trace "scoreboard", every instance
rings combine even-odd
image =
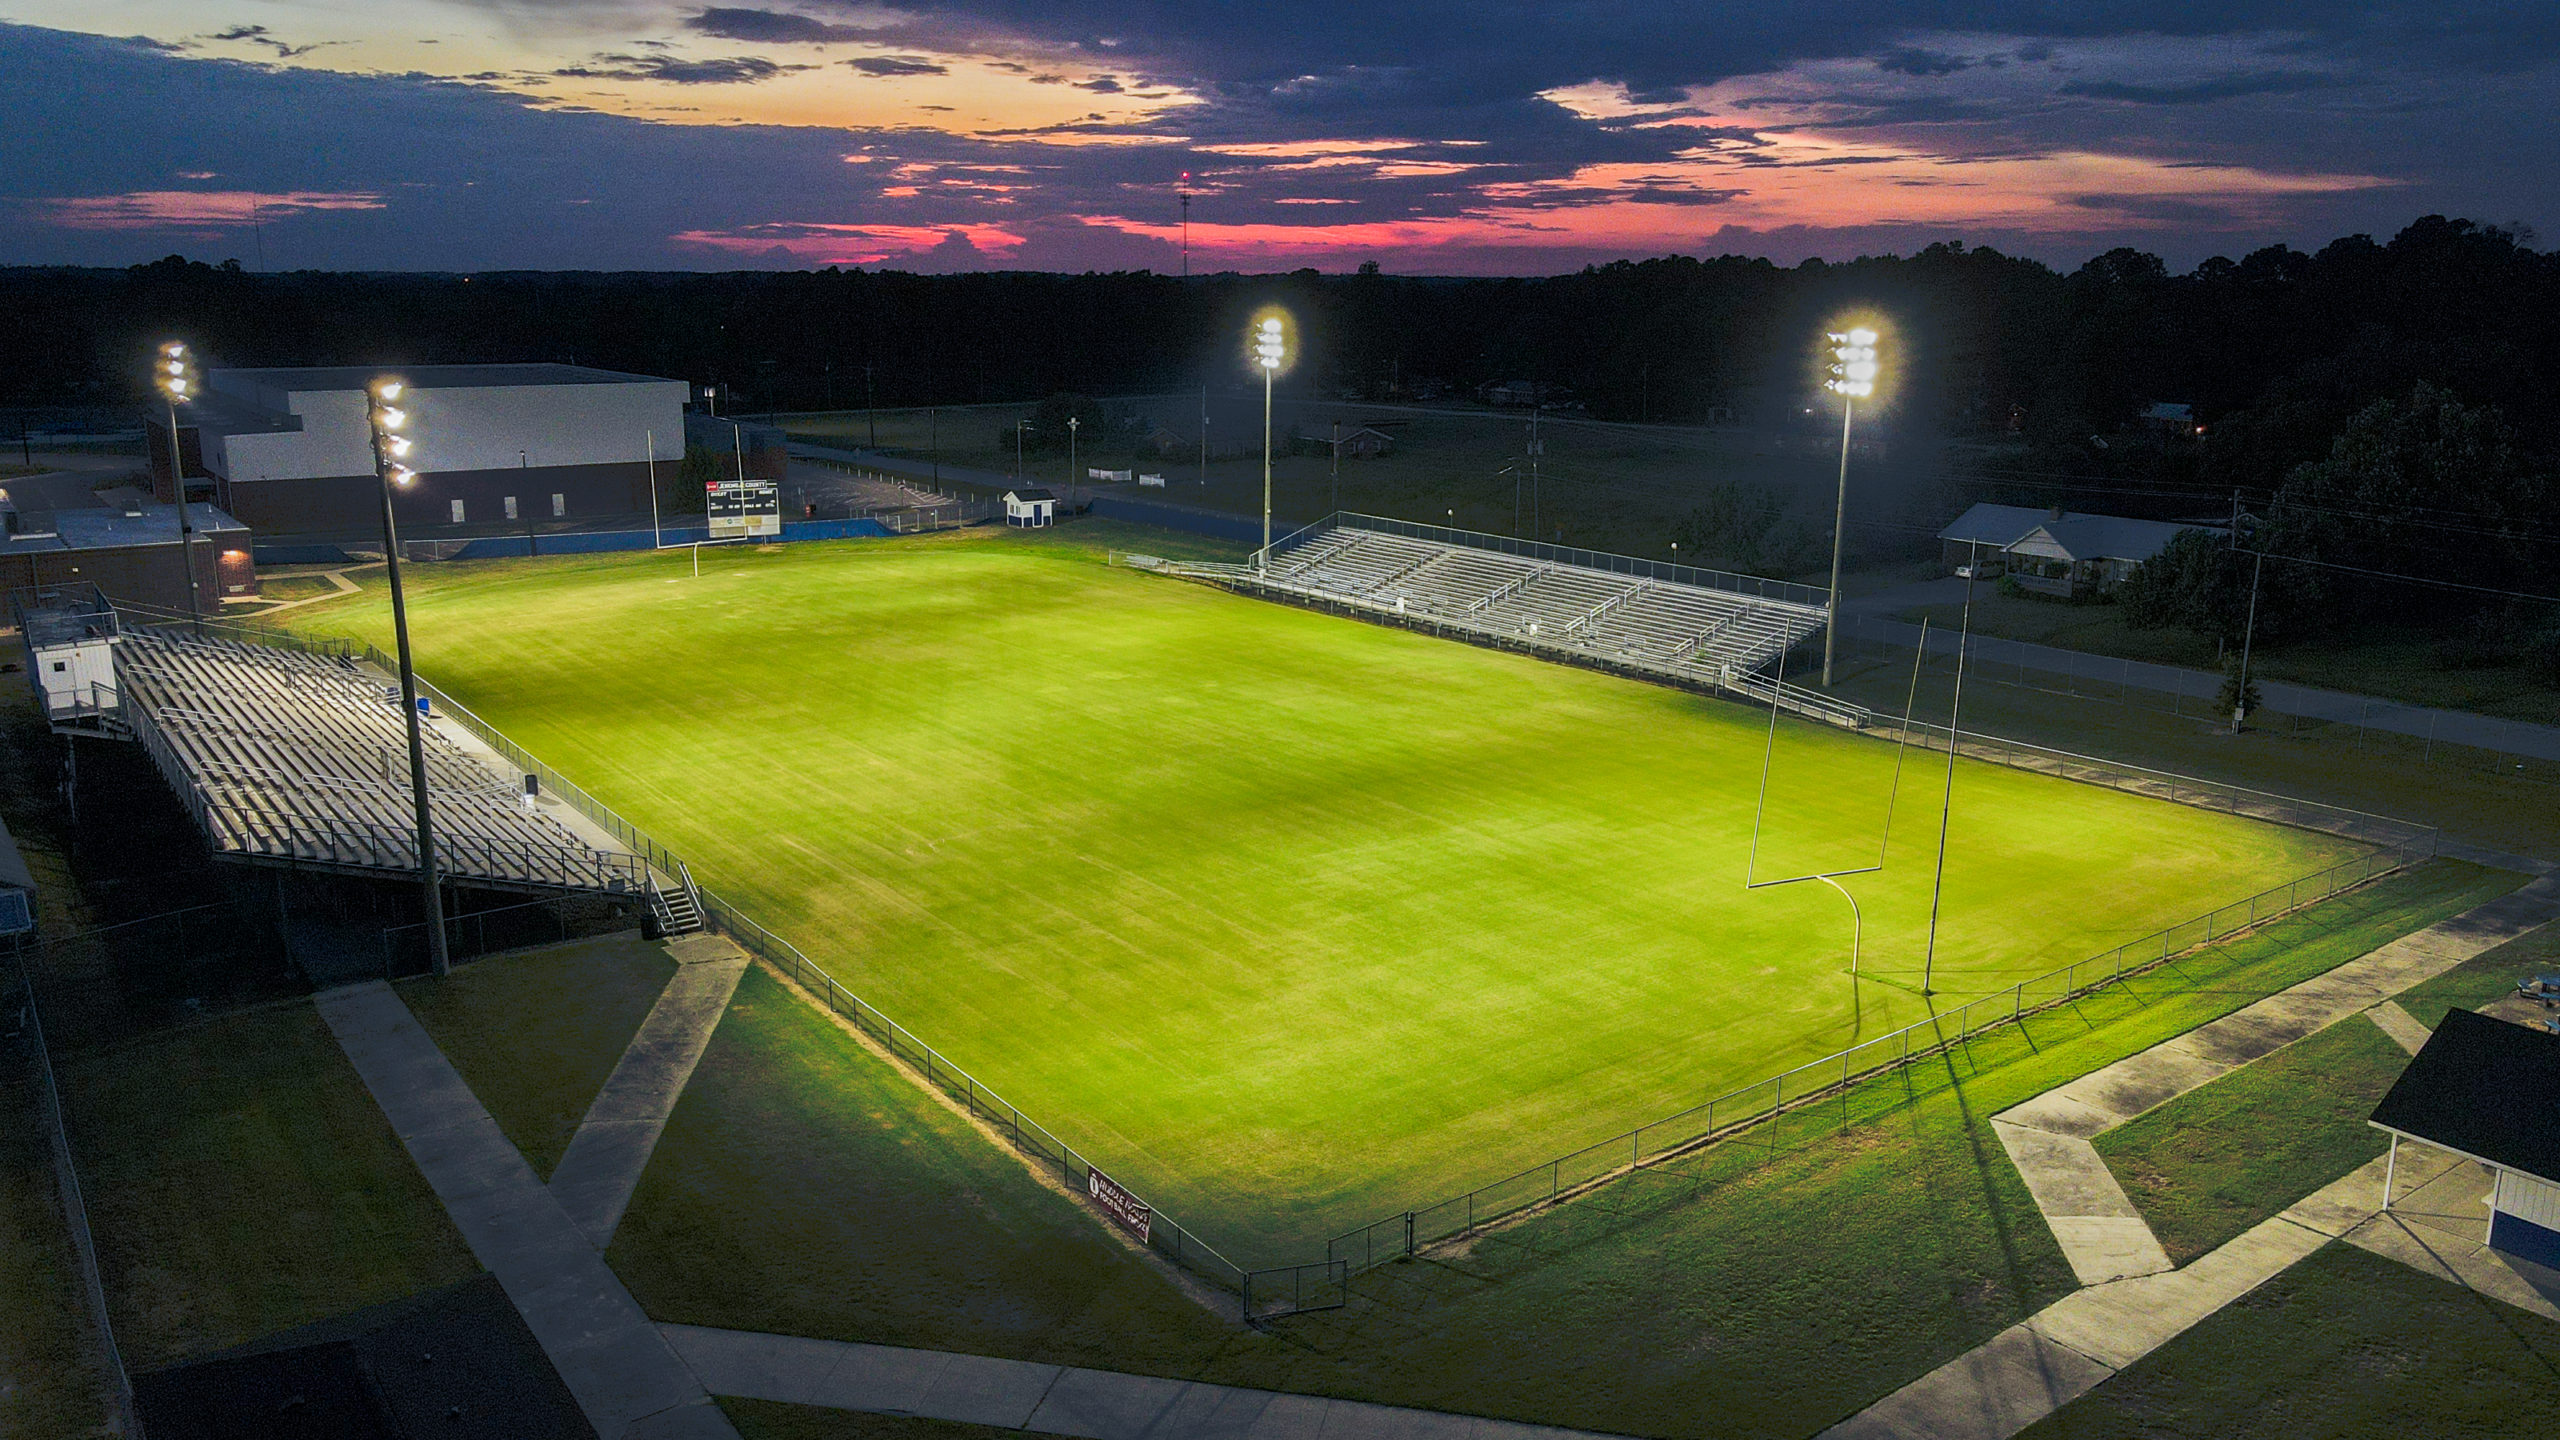
[[[777,536],[782,532],[778,484],[773,481],[750,478],[742,480],[722,480],[708,483],[706,499],[710,536],[713,540]]]

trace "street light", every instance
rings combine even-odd
[[[1266,575],[1271,542],[1272,488],[1271,446],[1273,381],[1288,354],[1284,315],[1274,310],[1259,318],[1252,332],[1254,360],[1265,378],[1265,416],[1263,430],[1263,508],[1262,541],[1257,557],[1257,573]]]
[[[1873,396],[1880,373],[1877,352],[1880,336],[1874,328],[1859,326],[1827,335],[1833,350],[1825,387],[1843,397],[1843,438],[1841,444],[1829,604],[1826,622],[1822,684],[1827,688],[1833,683],[1833,667],[1839,623],[1838,607],[1845,526],[1846,474],[1850,449],[1851,423],[1855,400]]]
[[[1073,496],[1078,477],[1076,454],[1077,442],[1077,433],[1080,427],[1080,417],[1070,415],[1068,422],[1070,433],[1070,463],[1068,481],[1069,495]]]
[[[395,489],[413,485],[418,474],[407,462],[416,446],[409,432],[411,416],[401,403],[406,383],[394,377],[381,377],[370,385],[369,427],[381,501],[384,544],[410,764],[414,824],[433,973],[441,978],[451,971],[435,852],[422,729],[406,616],[393,497]]]
[[[187,603],[193,633],[201,640],[203,630],[192,560],[192,525],[187,505],[186,480],[176,405],[194,400],[200,386],[188,347],[178,341],[164,344],[155,357],[154,380],[163,396],[167,414],[173,493],[176,502]]]

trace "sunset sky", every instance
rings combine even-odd
[[[2137,2],[2127,0],[1754,4],[1582,0],[1569,5],[966,0],[898,5],[812,0],[710,7],[645,0],[421,0],[396,6],[291,0],[0,0],[0,263],[129,263],[173,252],[273,269],[709,268],[886,265],[922,270],[1179,268],[1181,176],[1190,173],[1193,269],[1347,269],[1367,259],[1404,274],[1540,273],[1666,253],[1847,257],[1955,238],[2071,263],[2118,243],[2161,252],[2174,263],[2399,226],[2430,211],[2549,227],[2560,167],[2560,4]]]

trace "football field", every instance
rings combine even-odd
[[[1745,892],[1767,712],[1112,567],[1075,539],[981,532],[703,554],[649,554],[413,567],[408,573],[419,671],[687,859],[696,877],[1228,1255],[1249,1265],[1305,1258],[1333,1233],[1483,1181],[1929,1014],[1917,991],[1946,760],[1891,744],[1793,720],[1779,724],[1757,870],[1763,878],[1874,864],[1892,805],[1884,871],[1847,880],[1865,910],[1864,982],[1850,979],[1848,905],[1817,883]],[[2348,842],[1984,764],[1957,765],[1937,966],[1941,1009],[2346,858]],[[295,611],[302,629],[389,639],[376,576],[364,596]]]

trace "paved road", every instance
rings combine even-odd
[[[2427,707],[2271,680],[2257,682],[2266,708],[2281,714],[2362,727],[2517,756],[2560,762],[2560,726],[2502,719],[2468,712]],[[2097,655],[2027,642],[1975,635],[1969,645],[1970,664],[1997,678],[2004,671],[2034,671],[2045,677],[2059,677],[2104,694],[2137,689],[2199,702],[2199,712],[2213,703],[2223,682],[2221,674]],[[1919,643],[1921,627],[1890,618],[1896,613],[1927,604],[1961,602],[1965,582],[1945,578],[1843,600],[1843,638],[1911,649]],[[1928,636],[1931,657],[1953,657],[1959,636],[1933,626]]]

